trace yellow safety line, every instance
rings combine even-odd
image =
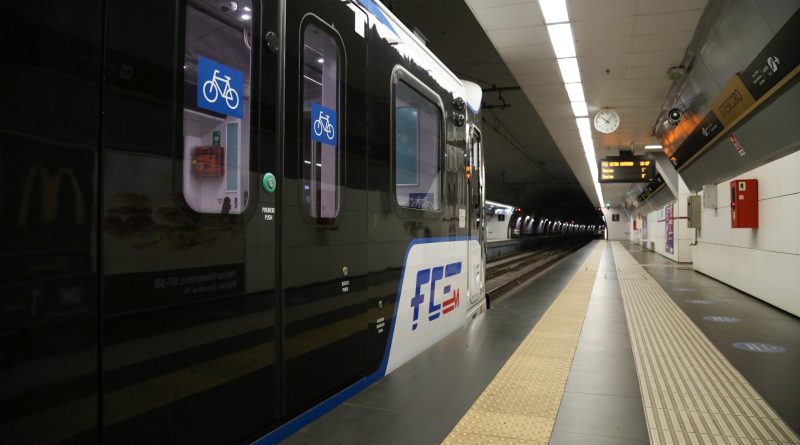
[[[800,439],[736,369],[671,299],[658,284],[618,242],[612,245],[618,274],[651,443],[658,444],[732,443],[737,444],[764,443],[785,443],[800,444]]]
[[[605,242],[601,241],[496,376],[443,442],[445,444],[534,443],[548,444],[574,356]]]

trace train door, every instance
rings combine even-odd
[[[351,4],[337,0],[313,1],[286,1],[285,42],[285,136],[280,190],[282,231],[280,236],[283,298],[282,305],[282,381],[286,414],[291,415],[345,387],[367,373],[368,357],[366,274],[366,136],[366,45],[364,24],[358,20]]]
[[[480,250],[477,255],[471,252],[470,256],[472,273],[475,278],[477,292],[471,295],[472,302],[479,301],[483,296],[485,289],[486,240],[485,211],[485,199],[482,142],[481,133],[477,128],[473,128],[470,137],[470,144],[468,156],[470,164],[470,213],[470,236],[477,239]],[[471,263],[473,259],[475,264]]]
[[[100,413],[104,443],[241,443],[276,424],[280,410],[276,277],[277,247],[276,194],[270,192],[275,180],[262,182],[265,172],[275,172],[280,143],[279,92],[281,67],[277,42],[281,18],[278,0],[241,0],[221,2],[201,0],[123,2],[107,0],[105,10],[100,174],[94,178],[100,186],[98,249],[100,253],[101,292]],[[72,410],[90,411],[90,407],[74,406]]]

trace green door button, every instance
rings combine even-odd
[[[272,193],[275,191],[277,184],[275,176],[271,173],[266,173],[263,177],[262,182],[262,186],[264,190],[268,193]]]

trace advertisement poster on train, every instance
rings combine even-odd
[[[672,204],[666,207],[665,217],[666,237],[665,236],[666,243],[665,248],[666,252],[670,254],[674,254],[674,220],[673,215],[674,209]]]

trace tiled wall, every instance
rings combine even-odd
[[[757,179],[759,183],[759,227],[755,229],[732,229],[730,221],[729,180],[717,185],[718,209],[702,209],[702,227],[698,234],[698,242],[694,254],[694,269],[739,289],[800,317],[800,151],[792,154],[771,162],[742,175],[730,179]]]
[[[625,211],[622,207],[612,207],[609,209],[602,208],[606,220],[608,235],[608,240],[625,241],[630,239],[631,222],[628,217]],[[620,216],[618,222],[612,221],[612,214],[619,214]]]

